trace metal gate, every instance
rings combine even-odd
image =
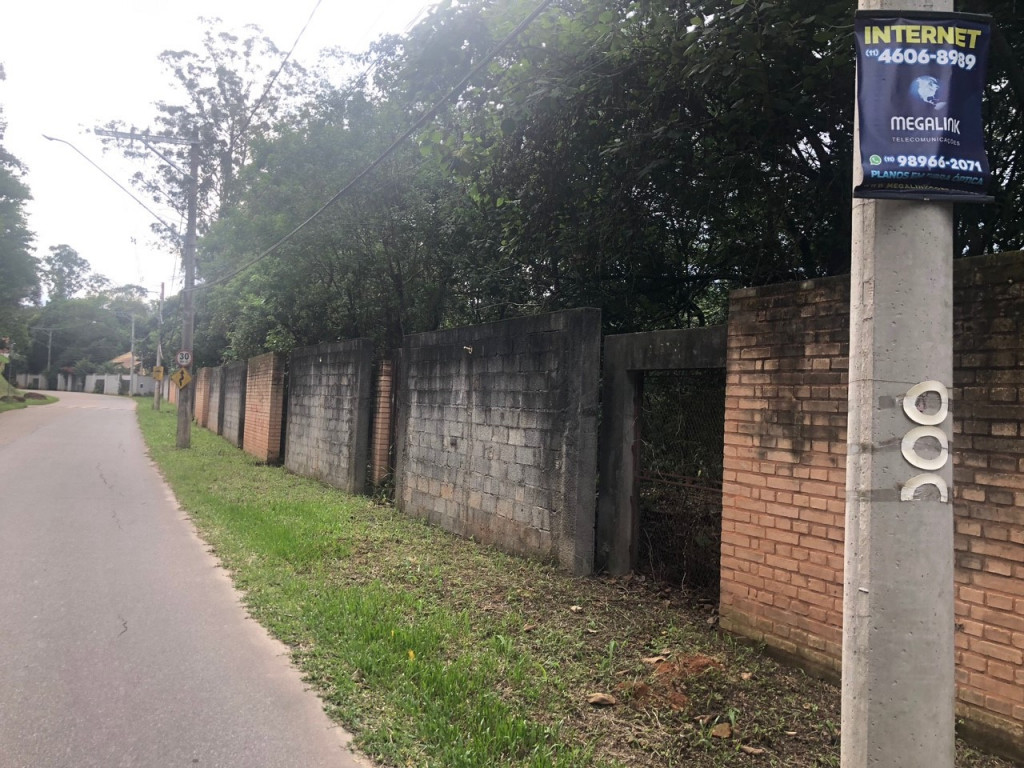
[[[656,579],[678,585],[702,597],[717,599],[719,583],[725,395],[725,369],[688,369],[646,372],[643,377],[640,417],[637,424],[635,493],[640,527],[637,555],[637,569]]]

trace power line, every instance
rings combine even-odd
[[[554,0],[543,0],[538,6],[504,38],[488,52],[481,62],[472,68],[454,88],[425,112],[420,118],[373,161],[348,182],[333,196],[317,210],[267,249],[249,261],[231,272],[197,286],[196,289],[210,287],[225,283],[266,258],[291,239],[299,232],[319,217],[330,207],[344,196],[364,178],[374,171],[408,139],[434,117],[441,108],[458,95],[469,82],[542,13]]]
[[[240,132],[240,136],[244,136],[248,130],[254,116],[268,96],[276,81],[287,64],[291,57],[295,49],[311,23],[313,18],[320,7],[322,0],[317,0],[315,5],[309,16],[277,69],[274,73],[242,125]]]
[[[178,237],[176,229],[152,210],[141,200],[100,166],[80,150],[73,144],[63,139],[49,136],[43,133],[43,137],[47,140],[62,143],[68,146],[82,157],[111,181],[119,188],[128,195],[166,228],[176,237]]]

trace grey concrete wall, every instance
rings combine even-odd
[[[224,366],[211,369],[209,384],[209,407],[207,419],[207,428],[217,434],[222,434],[224,414]]]
[[[368,338],[324,344],[292,351],[290,356],[285,454],[285,465],[290,471],[319,479],[351,493],[360,493],[365,489],[369,444],[370,406],[373,366],[373,343]]]
[[[116,374],[89,374],[85,376],[85,392],[92,393],[96,391],[98,385],[102,382],[103,390],[103,394],[112,395],[119,395],[120,381],[122,377]]]
[[[245,415],[247,365],[245,361],[226,364],[223,368],[223,416],[220,434],[234,445],[241,448],[243,444]]]
[[[600,310],[582,309],[411,336],[405,338],[398,373],[398,418],[396,426],[396,502],[404,512],[426,518],[451,531],[512,552],[556,560],[563,567],[581,575],[593,570],[600,345]]]
[[[726,325],[702,328],[661,331],[610,336],[605,339],[602,400],[601,445],[599,471],[600,480],[597,527],[597,566],[614,574],[626,573],[635,567],[639,529],[639,516],[634,500],[635,470],[634,444],[643,371],[724,368],[726,360]]]

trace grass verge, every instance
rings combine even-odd
[[[34,405],[43,405],[57,402],[59,398],[52,396],[34,396],[26,398],[26,392],[11,386],[4,376],[0,375],[0,413],[10,410],[21,409]],[[40,395],[34,392],[30,395]]]
[[[190,451],[174,450],[174,412],[137,409],[152,454],[182,504],[232,576],[252,616],[292,648],[294,660],[321,697],[329,714],[354,734],[358,748],[385,766],[567,766],[594,767],[839,766],[839,693],[835,687],[786,668],[716,630],[713,606],[696,604],[680,592],[638,579],[573,578],[547,565],[505,555],[402,516],[387,505],[347,495],[280,469],[261,465],[209,431],[194,429]],[[958,746],[958,768],[1008,768],[1010,764]],[[604,706],[588,702],[592,694],[605,694]]]

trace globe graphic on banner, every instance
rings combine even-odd
[[[930,75],[924,75],[913,80],[910,86],[910,94],[912,98],[937,110],[945,107],[947,103],[945,100],[941,100],[941,85],[938,79]]]

